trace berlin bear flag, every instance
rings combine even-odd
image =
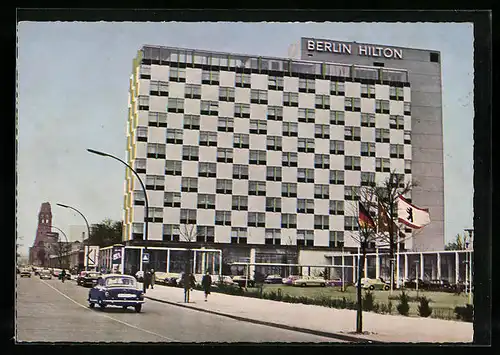
[[[408,202],[405,198],[399,195],[397,200],[398,210],[398,221],[410,227],[415,229],[419,229],[427,225],[431,222],[429,213],[428,209],[425,209],[417,207]]]

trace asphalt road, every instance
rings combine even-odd
[[[245,322],[152,301],[147,299],[141,313],[137,313],[131,308],[127,309],[108,307],[104,310],[89,308],[87,303],[88,289],[77,285],[74,281],[42,280],[33,276],[29,278],[18,278],[16,290],[16,341],[21,342],[180,342],[185,343],[200,342],[339,342],[334,339]]]

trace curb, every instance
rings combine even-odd
[[[375,344],[384,342],[337,333],[334,333],[304,328],[286,325],[278,323],[264,321],[248,318],[233,315],[216,311],[209,310],[187,305],[155,298],[145,295],[144,297],[154,301],[190,309],[198,311],[221,316],[241,321],[262,325],[293,331],[321,336],[350,342],[363,343],[368,343]]]

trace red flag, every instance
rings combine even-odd
[[[378,207],[378,232],[389,232],[389,223],[390,219],[384,207],[379,202]],[[396,223],[395,221],[392,222],[393,226],[393,231],[399,231],[399,237],[400,239],[404,239],[406,237],[404,233],[400,231],[400,229]]]
[[[369,213],[366,209],[361,202],[358,202],[359,206],[359,210],[358,221],[359,226],[364,228],[368,227],[375,228],[375,224]]]

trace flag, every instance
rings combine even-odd
[[[358,202],[359,206],[358,223],[360,227],[364,228],[368,227],[375,228],[375,224],[368,211],[363,205],[361,202]]]
[[[390,232],[389,228],[389,224],[390,218],[388,214],[382,204],[379,201],[378,208],[378,232]],[[395,221],[393,221],[393,232],[398,231],[399,233],[399,238],[401,239],[405,239],[406,237],[405,232],[401,231],[399,227]]]
[[[399,195],[397,200],[398,208],[398,221],[410,227],[415,229],[419,229],[429,224],[430,220],[429,210],[417,207],[409,203],[403,196]]]

